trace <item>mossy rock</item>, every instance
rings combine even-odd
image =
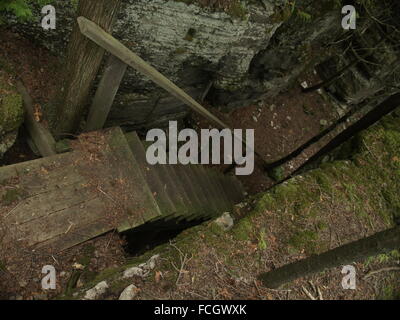
[[[23,121],[24,110],[23,107],[23,101],[21,96],[14,87],[7,82],[6,77],[0,74],[0,91],[1,95],[0,102],[0,134],[11,132],[17,130]]]

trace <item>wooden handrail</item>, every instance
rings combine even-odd
[[[128,65],[149,78],[164,89],[187,105],[195,111],[214,123],[218,128],[230,128],[226,124],[212,114],[176,85],[163,75],[120,42],[96,24],[84,17],[79,17],[77,18],[81,33],[101,47],[115,56]]]

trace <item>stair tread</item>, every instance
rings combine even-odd
[[[170,198],[167,192],[165,192],[164,185],[159,175],[157,166],[151,165],[147,163],[146,156],[146,152],[142,143],[136,132],[130,132],[125,135],[129,145],[133,153],[139,164],[145,178],[149,186],[151,191],[161,210],[163,215],[167,215],[172,214],[176,212],[176,208],[174,204]]]
[[[231,179],[233,188],[234,188],[235,198],[236,202],[238,203],[242,201],[243,201],[245,194],[244,189],[239,179],[234,176],[230,176],[229,178]]]
[[[187,168],[181,165],[176,165],[175,169],[180,179],[181,184],[185,191],[192,204],[192,212],[185,216],[186,219],[190,220],[194,218],[200,217],[203,209],[202,207],[205,206],[204,199],[201,199],[196,191],[195,182],[193,178],[189,176]]]
[[[213,178],[212,170],[204,168],[205,167],[199,167],[199,171],[200,171],[203,177],[205,186],[204,188],[208,191],[210,197],[210,201],[212,201],[216,209],[216,213],[220,213],[225,210],[225,206],[224,201],[225,200],[221,199],[222,193],[219,183],[216,182],[214,176]]]
[[[182,180],[178,169],[176,165],[171,165],[167,166],[163,166],[167,169],[171,179],[169,182],[174,184],[175,192],[181,197],[185,210],[178,215],[181,217],[187,217],[194,213],[194,205],[192,201],[190,199],[188,195],[181,182]]]
[[[234,204],[241,200],[239,189],[237,187],[237,180],[230,176],[224,176],[224,183],[228,184],[227,185],[227,190],[228,196],[232,202]]]
[[[217,179],[221,186],[221,188],[223,195],[224,200],[225,198],[226,207],[225,211],[231,211],[234,202],[233,198],[230,193],[232,189],[232,187],[224,175],[218,172],[217,175]]]
[[[202,195],[205,200],[204,201],[209,204],[208,205],[207,212],[205,212],[205,217],[210,217],[215,215],[219,210],[217,203],[215,200],[215,192],[213,187],[207,178],[207,177],[201,169],[203,167],[197,166],[191,166],[190,168],[192,172],[193,175],[197,178],[199,191]]]

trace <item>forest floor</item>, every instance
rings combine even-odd
[[[303,299],[317,298],[332,299],[360,299],[391,298],[395,289],[387,285],[393,281],[393,272],[387,271],[388,267],[397,266],[399,257],[395,255],[384,255],[355,265],[359,272],[360,284],[357,290],[343,290],[340,285],[342,274],[336,269],[305,280],[301,280],[282,290],[270,290],[265,288],[252,274],[304,257],[315,249],[314,232],[300,232],[295,240],[301,244],[289,250],[288,241],[289,234],[284,225],[295,217],[283,216],[281,210],[288,214],[290,205],[283,199],[282,208],[267,212],[263,219],[268,225],[259,221],[253,238],[241,239],[242,235],[238,227],[228,234],[214,230],[212,222],[183,232],[171,243],[163,246],[166,254],[161,256],[161,261],[147,279],[137,278],[132,280],[139,289],[138,298],[170,299]],[[53,256],[43,256],[38,253],[27,255],[28,259],[19,262],[30,266],[23,273],[11,272],[0,263],[0,299],[49,299],[64,294],[70,295],[74,288],[82,288],[104,276],[104,270],[125,268],[128,264],[137,262],[124,251],[125,241],[116,234],[107,234]],[[318,133],[330,123],[338,118],[336,110],[318,93],[302,94],[299,86],[280,96],[224,114],[216,108],[210,109],[234,128],[255,128],[255,147],[265,160],[273,161],[289,153]],[[59,59],[19,35],[0,30],[1,37],[0,50],[0,63],[3,59],[13,66],[12,72],[21,78],[36,104],[36,114],[41,119],[41,106],[48,102],[55,93],[60,63]],[[335,214],[345,211],[333,204],[332,193],[324,193],[314,190],[322,202],[330,204],[324,209],[330,213],[323,221],[301,222],[307,225],[329,225],[329,235],[324,233],[324,241],[329,238],[329,247],[335,247],[347,241],[351,230],[353,240],[385,228],[385,222],[378,218],[374,228],[362,223],[357,227],[348,229],[349,221],[355,224],[360,223],[352,214],[342,215],[331,225],[326,219],[335,219]],[[276,183],[263,172],[259,164],[251,176],[241,178],[249,194],[264,192]],[[35,158],[22,136],[0,162],[1,166]],[[40,286],[42,266],[49,264],[55,266],[58,273],[58,285],[55,291],[43,292]],[[319,148],[317,144],[295,159],[285,173],[290,175],[290,170],[298,167]],[[260,200],[255,198],[248,205],[237,212],[237,218],[242,218],[260,204]],[[300,82],[316,83],[319,79],[313,73],[304,75]],[[195,254],[190,249],[186,250],[186,239],[194,240],[199,245]],[[122,287],[116,285],[114,291],[105,298],[118,298]],[[194,116],[194,121],[199,128],[207,128],[208,124]],[[229,248],[220,248],[218,243],[229,243]],[[310,238],[313,244],[310,250],[309,243],[302,238]],[[310,210],[314,205],[307,204],[302,210]],[[368,194],[364,194],[360,200],[368,201]],[[138,259],[147,259],[152,251]],[[240,227],[247,224],[240,221]],[[380,272],[368,274],[373,270]],[[308,248],[300,248],[304,244]]]

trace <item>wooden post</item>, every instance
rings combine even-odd
[[[398,249],[400,246],[400,226],[398,226],[375,234],[369,237],[352,242],[318,255],[312,256],[303,260],[287,265],[259,276],[265,286],[269,288],[277,288],[284,284],[293,280],[323,271],[327,269],[349,264],[364,259],[368,257]]]
[[[54,139],[49,130],[40,123],[35,120],[32,100],[25,87],[21,81],[17,81],[16,86],[23,99],[23,103],[25,111],[25,125],[27,129],[41,156],[45,157],[57,154],[56,153],[55,145],[56,143]]]
[[[75,24],[68,45],[63,76],[57,98],[54,103],[55,106],[54,115],[51,119],[51,126],[54,132],[59,136],[66,134],[74,134],[78,129],[86,108],[91,87],[100,67],[104,54],[104,49],[95,44],[82,35],[76,22]],[[85,16],[91,19],[108,31],[112,29],[114,19],[119,11],[121,0],[79,0],[78,15]]]
[[[105,70],[97,90],[89,112],[88,119],[86,124],[85,131],[91,131],[98,130],[103,128],[110,110],[123,77],[126,71],[127,65],[123,62],[111,54],[106,65]]]

